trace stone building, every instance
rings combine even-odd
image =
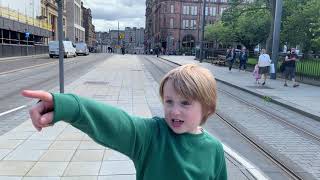
[[[194,50],[195,46],[199,44],[201,33],[201,21],[203,4],[202,0],[174,0],[170,1],[164,0],[146,0],[146,15],[145,50],[149,53],[151,48],[160,47],[166,52],[168,53],[189,52]],[[228,6],[227,0],[206,0],[206,24],[210,23],[211,24],[221,17],[222,13]]]
[[[66,20],[67,28],[66,38],[73,42],[85,42],[85,29],[83,26],[82,21],[83,23],[82,16],[82,11],[81,4],[81,0],[66,0],[66,14],[67,22]]]
[[[52,34],[52,25],[47,21],[46,16],[42,15],[41,9],[42,5],[42,1],[39,0],[25,1],[24,6],[21,6],[21,2],[17,1],[0,1],[0,57],[19,56],[23,56],[30,55],[47,53],[48,51],[47,42],[49,41]]]
[[[41,15],[40,19],[49,24],[50,24],[51,28],[51,32],[50,34],[49,41],[58,40],[58,8],[57,4],[55,0],[41,0]],[[66,34],[66,1],[64,1],[63,10],[63,33],[64,33],[63,37],[65,38]]]
[[[144,28],[140,28],[132,27],[134,28],[126,27],[125,29],[124,46],[126,50],[127,53],[134,54],[140,54],[144,53]]]
[[[92,16],[91,9],[89,8],[85,8],[83,5],[83,3],[81,3],[83,20],[83,26],[85,29],[85,41],[89,48],[90,48],[94,47],[97,43],[96,42],[95,27],[92,23]]]

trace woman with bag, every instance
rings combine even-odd
[[[261,53],[259,57],[258,63],[259,69],[259,75],[260,73],[263,77],[263,81],[264,80],[262,84],[263,85],[265,85],[266,81],[267,75],[269,72],[269,70],[271,62],[270,56],[267,53],[266,55],[266,51],[267,50],[263,49],[262,48]]]

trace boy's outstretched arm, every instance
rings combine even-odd
[[[40,131],[45,127],[49,126],[53,119],[53,98],[51,94],[45,91],[24,90],[20,93],[25,97],[32,98],[41,100],[42,101],[38,103],[32,107],[29,111],[30,117],[35,128],[39,131]]]
[[[94,140],[100,144],[118,151],[128,156],[134,160],[141,159],[141,155],[143,155],[151,141],[151,135],[154,133],[155,121],[130,115],[124,111],[115,107],[72,94],[58,94],[41,91],[28,91],[26,90],[21,92],[23,96],[31,98],[40,99],[41,101],[31,108],[29,112],[34,126],[40,131],[43,128],[62,120],[70,124],[90,136]]]

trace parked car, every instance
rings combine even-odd
[[[70,41],[63,41],[63,45],[64,55],[65,58],[70,57],[76,57],[76,50],[73,43]],[[49,54],[50,58],[53,58],[55,56],[59,56],[59,41],[50,41],[48,45],[49,45]]]
[[[79,43],[75,43],[76,49],[76,54],[79,55],[79,54],[83,55],[87,56],[85,55],[89,55],[89,51],[88,47],[86,43],[81,42]]]

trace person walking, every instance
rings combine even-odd
[[[292,48],[290,54],[286,56],[285,61],[285,66],[284,70],[285,80],[284,86],[288,86],[287,84],[287,80],[290,79],[292,79],[293,83],[293,87],[297,87],[300,85],[296,82],[295,77],[296,61],[298,60],[298,56],[297,56],[295,48]]]
[[[233,64],[235,60],[236,55],[235,53],[235,49],[230,47],[227,49],[226,61],[227,60],[229,64],[229,71],[231,71]]]
[[[240,63],[239,67],[239,71],[240,73],[242,66],[244,71],[246,70],[246,68],[248,59],[248,55],[245,47],[243,47],[241,53],[240,51],[239,59]]]
[[[263,75],[263,81],[262,85],[265,85],[267,77],[267,75],[269,72],[269,70],[271,62],[270,56],[267,54],[266,53],[266,49],[262,49],[261,52],[260,56],[259,57],[258,63],[259,69],[259,75],[260,73],[262,77]]]
[[[259,79],[261,79],[261,75],[259,73],[259,67],[257,63],[254,68],[253,75],[255,79],[255,83],[258,84],[260,84]]]

